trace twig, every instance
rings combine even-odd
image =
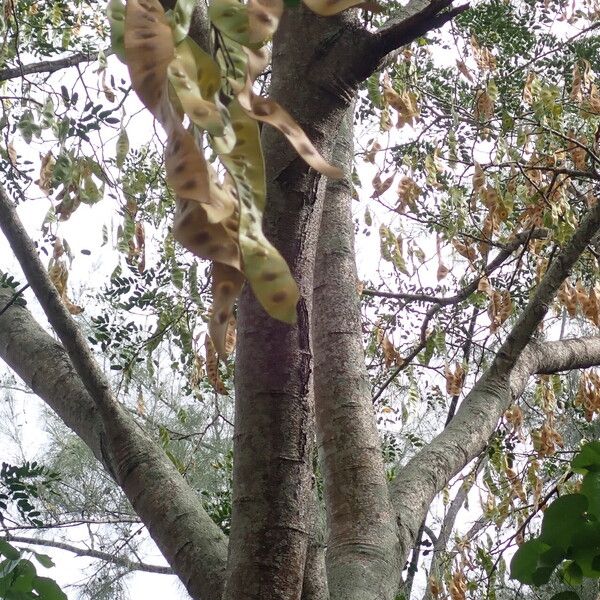
[[[71,67],[83,62],[91,62],[97,60],[97,55],[93,57],[88,54],[82,53],[78,53],[71,56],[60,59],[48,61],[42,61],[26,65],[20,65],[16,67],[7,68],[0,70],[0,82],[26,76],[31,74],[44,73],[53,73],[62,69]],[[113,50],[110,48],[98,51],[104,53],[105,57],[113,54]]]
[[[10,542],[14,542],[52,547],[67,551],[81,557],[89,557],[99,559],[117,565],[122,566],[134,571],[141,571],[160,574],[173,574],[172,570],[169,566],[154,565],[141,562],[133,561],[124,556],[120,556],[105,552],[90,549],[80,548],[76,546],[55,540],[49,540],[31,537],[9,535]]]
[[[26,283],[18,290],[14,293],[12,297],[0,311],[0,316],[6,312],[17,300],[23,293],[26,289],[30,287],[28,283]]]

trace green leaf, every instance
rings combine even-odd
[[[523,583],[531,585],[539,585],[538,581],[542,579],[545,575],[544,570],[550,569],[550,575],[552,570],[550,567],[546,567],[541,564],[541,555],[550,549],[549,545],[536,538],[526,542],[518,549],[513,558],[510,565],[511,573],[511,577]],[[542,573],[537,572],[542,569]]]
[[[15,560],[9,559],[0,562],[0,579],[5,577],[11,573],[19,566],[21,560],[20,558]]]
[[[47,555],[34,552],[33,553],[33,554],[35,558],[43,567],[48,568],[55,566],[53,560]]]
[[[379,78],[380,76],[379,71],[371,75],[367,80],[367,86],[368,96],[371,101],[376,108],[381,108],[382,104],[381,97],[381,88]]]
[[[600,471],[600,442],[595,441],[588,443],[582,447],[581,451],[576,455],[572,462],[572,468],[576,473],[585,474],[589,471]]]
[[[126,131],[123,127],[119,134],[116,146],[116,165],[120,170],[123,166],[125,159],[130,147],[129,143],[129,139]]]
[[[5,540],[0,538],[0,555],[4,556],[11,560],[18,560],[22,554],[19,551]]]
[[[568,591],[563,591],[556,594],[551,597],[550,600],[580,600],[580,599],[579,595],[572,591],[566,590]]]
[[[588,505],[588,499],[582,494],[569,494],[559,498],[550,505],[544,514],[540,539],[541,540],[551,546],[558,546],[566,550],[569,546],[573,537],[573,532],[586,522],[585,515]]]
[[[564,569],[563,574],[563,578],[566,583],[572,585],[579,585],[583,580],[583,572],[580,566],[575,562],[570,562]]]
[[[63,592],[55,581],[49,578],[37,576],[33,580],[32,584],[34,590],[38,592],[38,593],[43,600],[68,600],[67,595]]]
[[[33,564],[28,560],[21,560],[17,568],[14,570],[11,587],[9,589],[14,592],[21,592],[26,593],[32,591],[32,583],[33,579],[36,575],[36,570]]]
[[[592,514],[597,518],[600,519],[600,471],[589,471],[582,480],[581,492],[589,500],[588,512]]]

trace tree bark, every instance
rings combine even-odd
[[[265,233],[287,261],[300,288],[301,298],[297,310],[298,324],[291,326],[271,319],[258,304],[247,285],[239,302],[235,384],[236,398],[234,445],[233,500],[226,599],[295,600],[301,595],[309,531],[308,500],[311,492],[312,466],[310,448],[312,401],[312,359],[310,339],[310,321],[314,258],[324,190],[324,179],[306,165],[278,132],[265,128],[263,135],[268,197],[264,223]],[[321,19],[301,7],[285,13],[273,42],[272,97],[288,108],[322,154],[328,156],[345,107],[341,100],[311,81],[311,62],[321,42],[343,26],[344,18]]]
[[[338,135],[334,155],[343,164],[346,176],[344,180],[328,182],[319,238],[314,286],[313,331],[315,359],[315,396],[318,442],[323,476],[329,535],[326,560],[331,599],[383,600],[394,598],[398,590],[401,568],[397,553],[397,536],[381,452],[381,442],[374,418],[370,387],[364,357],[360,305],[354,250],[354,230],[351,208],[352,201],[350,180],[353,158],[352,113],[349,109]]]

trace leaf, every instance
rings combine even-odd
[[[5,540],[0,538],[0,555],[4,556],[11,560],[18,560],[21,555],[20,551],[18,550]]]
[[[583,580],[583,573],[581,567],[575,562],[571,562],[563,569],[563,578],[565,582],[570,585],[579,585]]]
[[[228,341],[228,334],[233,312],[233,305],[241,290],[244,280],[243,275],[236,269],[224,264],[216,263],[213,268],[212,279],[213,307],[209,326],[210,336],[219,357],[225,357],[230,353],[235,342]]]
[[[436,272],[437,280],[438,282],[442,280],[447,276],[450,271],[450,269],[440,260],[438,265],[437,274]]]
[[[572,462],[572,469],[577,473],[584,474],[589,471],[600,471],[600,442],[595,441],[587,443],[583,446],[578,454],[574,458]]]
[[[36,559],[42,566],[46,568],[50,568],[55,566],[53,560],[47,555],[34,552],[33,551],[33,555]]]
[[[547,568],[542,565],[541,560],[541,555],[551,547],[539,539],[533,539],[524,543],[517,551],[513,557],[510,565],[511,573],[511,577],[525,584],[533,585],[537,585],[536,582],[545,577]],[[542,569],[542,573],[538,572]]]
[[[67,596],[60,588],[56,582],[49,578],[37,576],[33,577],[32,585],[33,589],[37,591],[43,600],[68,600]]]
[[[214,345],[209,335],[205,336],[205,346],[206,368],[208,381],[217,393],[222,395],[226,395],[227,391],[220,377],[218,370],[218,360]]]
[[[372,181],[374,191],[371,198],[376,198],[380,196],[386,192],[391,186],[395,177],[396,173],[395,172],[382,181],[380,177],[380,173],[376,174]]]
[[[377,109],[382,107],[382,100],[380,91],[379,72],[374,72],[367,80],[367,90],[369,99]]]
[[[585,512],[588,506],[588,499],[582,494],[569,494],[560,497],[551,504],[546,510],[544,514],[540,539],[544,542],[552,546],[558,546],[565,550],[570,546],[574,533],[581,524],[585,523]]]
[[[568,590],[566,591],[558,592],[551,597],[550,600],[580,600],[580,598],[578,594],[572,591]]]
[[[600,520],[600,472],[596,471],[592,471],[587,473],[583,479],[580,491],[589,501],[588,512],[594,515],[598,519]]]
[[[8,144],[7,148],[7,152],[9,160],[12,166],[17,166],[17,162],[18,157],[14,144],[13,140],[11,139]]]

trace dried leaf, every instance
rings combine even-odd
[[[380,196],[388,190],[391,186],[395,177],[395,173],[393,173],[384,180],[382,181],[379,173],[377,173],[373,179],[372,184],[374,191],[370,198],[376,198]]]
[[[9,160],[12,166],[17,166],[17,157],[18,157],[14,144],[13,140],[10,140],[7,147],[7,152]]]
[[[438,282],[442,280],[447,276],[449,272],[449,268],[445,266],[441,260],[440,260],[436,274]]]
[[[474,79],[470,71],[464,62],[464,61],[456,59],[456,64],[460,73],[463,74],[472,84],[474,81]]]
[[[484,187],[485,183],[485,174],[481,166],[478,162],[474,162],[474,171],[472,179],[473,192],[476,193]]]
[[[218,356],[224,358],[232,350],[228,348],[227,337],[233,317],[233,307],[244,283],[244,277],[238,270],[225,264],[217,263],[213,266],[212,281],[213,304],[211,317],[209,323],[209,332]]]
[[[227,390],[220,376],[218,369],[218,360],[214,345],[209,335],[206,335],[205,340],[206,369],[208,381],[217,393],[223,395],[227,395]]]
[[[45,194],[45,195],[49,195],[52,182],[52,178],[55,162],[55,161],[50,150],[41,158],[39,178],[36,183]]]

